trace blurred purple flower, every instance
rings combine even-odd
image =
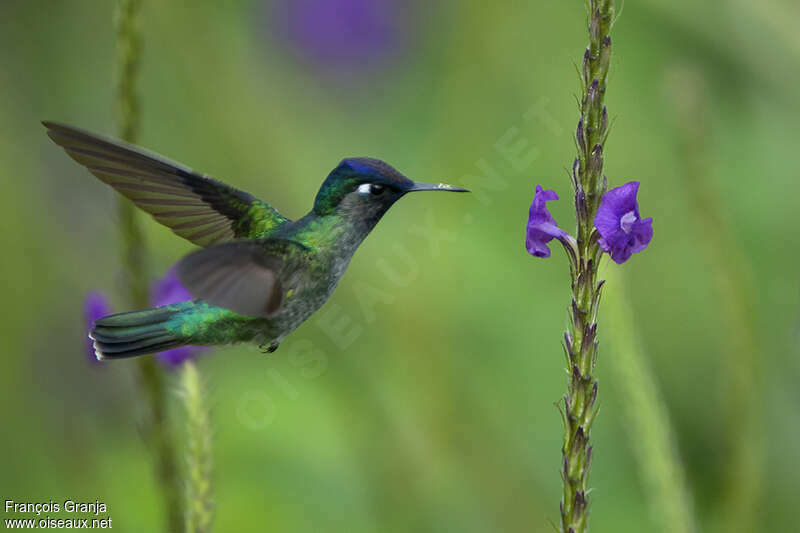
[[[407,34],[408,27],[406,12],[409,3],[398,0],[284,0],[279,2],[276,20],[282,25],[279,29],[291,46],[298,50],[303,57],[332,72],[343,69],[345,73],[362,69],[384,61],[397,54],[410,39]]]
[[[637,197],[639,181],[633,181],[607,191],[603,197],[594,220],[594,224],[601,236],[598,242],[602,250],[610,254],[613,260],[620,265],[629,259],[633,253],[639,252],[645,249],[653,237],[652,218],[640,219]]]
[[[156,353],[155,357],[164,364],[171,367],[178,367],[187,360],[193,358],[207,350],[207,347],[195,346],[183,346]]]
[[[93,346],[93,341],[88,336],[88,332],[93,326],[94,321],[112,313],[110,302],[104,293],[97,291],[91,291],[86,294],[83,307],[85,331],[86,352],[89,358],[92,363],[97,363]]]
[[[164,276],[153,283],[150,296],[153,306],[161,306],[194,299],[190,293],[179,283],[173,267]],[[85,324],[87,332],[91,329],[95,321],[113,312],[108,299],[104,293],[97,291],[88,292],[84,301],[84,310]],[[157,353],[156,358],[167,366],[177,367],[187,360],[207,350],[209,348],[197,346],[184,346]],[[97,361],[91,339],[87,339],[87,352],[92,362]]]
[[[178,280],[174,267],[167,271],[163,277],[155,281],[152,285],[150,295],[151,303],[155,306],[162,306],[194,299],[189,292]]]
[[[537,184],[535,195],[529,211],[529,219],[526,228],[526,247],[528,252],[536,257],[546,258],[550,256],[551,251],[547,245],[554,238],[561,240],[567,238],[567,233],[560,229],[546,207],[546,202],[558,200],[557,194],[551,190],[543,190],[541,186]]]

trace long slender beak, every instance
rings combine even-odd
[[[432,183],[414,182],[413,186],[406,190],[406,192],[425,191],[438,191],[461,192],[471,192],[467,189],[443,183]]]

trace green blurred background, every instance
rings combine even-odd
[[[524,224],[535,184],[555,189],[563,198],[551,210],[563,227],[572,227],[569,179],[579,82],[574,69],[586,43],[583,2],[425,2],[337,0],[347,16],[333,16],[292,0],[150,2],[143,6],[142,127],[139,144],[222,179],[272,203],[292,219],[306,213],[324,176],[342,157],[367,155],[385,159],[413,178],[471,186],[473,196],[422,195],[400,201],[361,247],[333,299],[269,358],[251,346],[220,349],[198,361],[210,390],[215,435],[217,531],[550,531],[558,516],[561,422],[554,404],[566,388],[561,341],[569,296],[567,264],[557,246],[550,260],[535,260],[524,251]],[[615,49],[607,101],[614,124],[606,155],[610,185],[641,179],[641,213],[654,218],[655,237],[648,250],[621,267],[607,293],[625,289],[630,312],[601,316],[600,389],[602,408],[594,433],[592,531],[661,530],[652,495],[634,456],[640,439],[625,414],[632,406],[615,368],[614,327],[634,327],[669,415],[700,531],[790,531],[796,525],[800,428],[798,343],[798,175],[800,38],[794,28],[800,8],[793,0],[706,2],[627,1],[614,32]],[[158,531],[163,514],[147,450],[140,437],[143,408],[131,362],[92,366],[85,355],[82,301],[88,289],[106,290],[124,311],[115,194],[68,158],[44,134],[40,119],[62,121],[114,135],[114,1],[4,1],[0,5],[0,247],[2,251],[0,495],[19,501],[103,500],[119,532]],[[143,215],[155,278],[192,247]],[[523,156],[509,155],[517,142]]]

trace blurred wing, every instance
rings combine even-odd
[[[283,239],[267,239],[256,241],[244,241],[225,243],[191,253],[177,264],[177,274],[180,281],[194,297],[205,300],[213,305],[229,309],[240,314],[251,316],[272,317],[280,311],[287,293],[291,290],[298,290],[306,280],[307,266],[310,256],[309,249],[300,243]]]
[[[275,228],[287,220],[269,205],[244,192],[202,175],[180,164],[121,141],[106,138],[66,125],[50,122],[42,122],[48,129],[48,136],[66,151],[68,155],[81,164],[102,181],[110,185],[175,233],[200,246],[206,246],[239,238],[255,238],[267,236]]]

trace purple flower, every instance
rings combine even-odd
[[[550,250],[547,245],[553,238],[563,239],[567,236],[566,232],[560,229],[546,207],[546,202],[555,200],[559,200],[557,194],[551,190],[544,191],[541,186],[537,185],[535,195],[529,211],[529,218],[526,229],[526,247],[528,252],[536,257],[546,258],[550,256]]]
[[[110,302],[104,293],[97,291],[91,291],[86,294],[83,307],[84,313],[84,319],[85,331],[90,330],[96,320],[112,313]],[[87,354],[92,363],[97,363],[93,346],[93,342],[86,334],[85,338]]]
[[[637,198],[639,181],[633,181],[609,190],[603,197],[594,220],[594,224],[601,236],[598,242],[601,249],[609,254],[616,263],[621,264],[628,260],[632,254],[644,250],[653,237],[652,218],[641,220]]]
[[[187,360],[191,359],[207,350],[207,347],[195,346],[182,346],[154,354],[156,358],[164,364],[173,367],[178,367]]]
[[[155,306],[162,306],[194,299],[189,292],[179,281],[173,267],[166,272],[164,276],[153,283],[150,294],[151,303]]]
[[[151,301],[154,306],[162,306],[194,299],[189,292],[179,281],[173,267],[167,271],[163,277],[155,281],[151,290]],[[207,350],[205,347],[193,346],[184,346],[157,353],[156,356],[161,362],[171,366],[179,366],[185,361]]]
[[[385,62],[394,56],[410,42],[409,34],[408,5],[396,0],[284,0],[278,3],[273,18],[278,25],[277,30],[302,57],[331,74],[340,74],[345,78],[350,74]]]

